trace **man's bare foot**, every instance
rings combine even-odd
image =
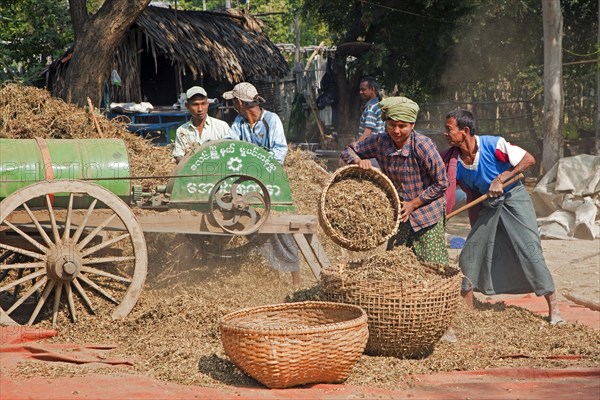
[[[552,325],[561,325],[567,323],[561,316],[558,307],[558,302],[554,292],[544,296],[547,302],[549,311],[549,320]]]
[[[457,341],[457,339],[455,331],[453,327],[451,326],[450,326],[441,338],[442,341],[445,341],[451,343],[456,343]]]

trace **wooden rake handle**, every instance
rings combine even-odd
[[[489,193],[486,193],[473,201],[446,215],[446,220],[448,220],[454,216],[474,206],[475,205],[480,203],[489,198]],[[503,189],[524,177],[523,173],[518,173],[520,174],[514,176],[503,184],[502,187]]]

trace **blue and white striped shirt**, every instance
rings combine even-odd
[[[385,132],[384,123],[381,118],[381,110],[379,106],[379,101],[377,97],[375,97],[366,102],[364,110],[360,118],[358,136],[359,138],[364,132],[365,128],[369,128],[372,129],[372,134],[377,134]]]

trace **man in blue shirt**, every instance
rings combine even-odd
[[[239,114],[232,123],[227,139],[232,139],[246,141],[262,147],[272,152],[275,158],[283,165],[288,149],[283,127],[282,123],[277,114],[263,109],[259,105],[266,101],[259,96],[256,88],[251,83],[243,82],[234,86],[233,90],[223,93],[223,98],[227,100],[233,100],[233,105],[235,109]]]
[[[242,140],[262,147],[271,152],[277,161],[283,165],[288,149],[282,123],[277,114],[263,109],[259,106],[266,101],[258,93],[256,88],[248,82],[237,83],[231,91],[223,93],[223,98],[227,100],[233,100],[233,106],[239,114],[232,123],[227,139]],[[266,242],[258,249],[259,253],[268,259],[272,267],[282,271],[291,272],[293,284],[298,285],[300,281],[300,270],[298,250],[297,244],[291,234],[269,234]]]
[[[364,109],[360,118],[358,134],[358,142],[373,134],[385,133],[384,123],[381,117],[381,110],[379,106],[379,87],[377,83],[373,78],[366,77],[361,80],[359,87],[359,93],[361,98],[364,102]]]

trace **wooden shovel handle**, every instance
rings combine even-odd
[[[446,220],[448,220],[454,216],[470,208],[475,205],[480,203],[489,198],[489,193],[486,193],[473,201],[446,215]],[[512,184],[518,180],[524,178],[524,174],[520,173],[514,176],[503,184],[502,187],[503,189]]]

